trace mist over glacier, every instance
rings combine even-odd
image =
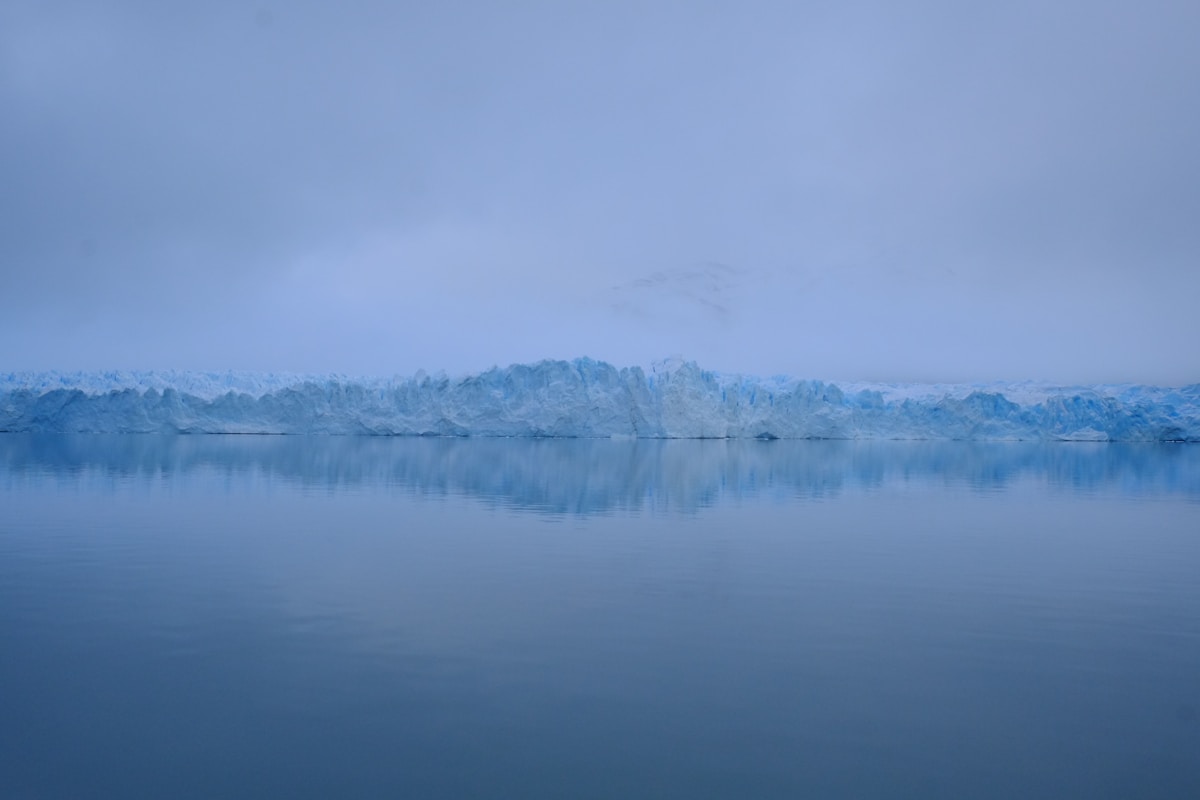
[[[1200,142],[1200,4],[1176,0],[979,4],[859,2],[456,4],[205,3],[147,11],[145,2],[0,2],[0,278],[0,370],[175,368],[410,374],[422,366],[474,373],[493,365],[590,355],[615,364],[645,364],[666,353],[685,353],[711,368],[756,374],[783,372],[838,380],[1127,382],[1179,385],[1200,380],[1192,343],[1199,341]]]
[[[663,361],[648,370],[583,359],[512,365],[462,377],[421,374],[405,378],[352,378],[336,375],[173,372],[37,372],[0,374],[0,432],[314,434],[433,436],[632,438],[1032,440],[1101,441],[1200,441],[1200,383],[1177,388],[1136,385],[1056,386],[1042,383],[934,384],[835,383],[779,376],[764,378],[707,371],[693,361]]]

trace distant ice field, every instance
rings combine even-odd
[[[443,374],[385,378],[259,373],[162,371],[52,372],[0,373],[0,432],[332,434],[436,436],[689,438],[1142,441],[1200,441],[1200,384],[1174,388],[1136,385],[1061,386],[1039,383],[912,384],[834,383],[780,376],[765,378],[709,372],[693,362],[667,361],[648,369],[624,368],[586,358],[494,368],[479,374],[452,378]]]

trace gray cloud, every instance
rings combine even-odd
[[[1200,291],[1200,53],[1193,45],[1200,13],[1192,3],[820,3],[208,4],[187,10],[148,3],[18,3],[0,8],[0,368],[157,366],[404,372],[420,367],[472,369],[510,361],[586,354],[630,364],[680,352],[717,368],[849,378],[1032,378],[1178,382],[1200,380],[1189,342],[1200,341],[1200,321],[1190,306]],[[753,279],[731,278],[710,264],[732,265]]]
[[[730,322],[735,292],[750,277],[746,269],[719,263],[706,263],[690,267],[657,271],[647,276],[612,287],[612,307],[614,311],[641,321],[660,315],[664,304],[678,304],[690,312],[697,312],[708,321],[722,324]]]

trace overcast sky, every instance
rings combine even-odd
[[[0,369],[177,368],[408,374],[420,368],[461,372],[514,362],[588,355],[628,366],[679,354],[715,369],[833,379],[1143,381],[1175,384],[1200,381],[1200,9],[1195,0],[950,2],[480,2],[194,3],[4,1],[0,13]]]

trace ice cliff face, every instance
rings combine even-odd
[[[1175,389],[1139,386],[1054,387],[1028,384],[928,385],[835,384],[782,378],[763,379],[710,373],[689,362],[664,364],[647,371],[584,359],[510,366],[459,379],[424,376],[392,380],[314,376],[184,373],[0,373],[0,431],[346,434],[553,437],[899,439],[1159,441],[1200,441],[1200,384]]]

